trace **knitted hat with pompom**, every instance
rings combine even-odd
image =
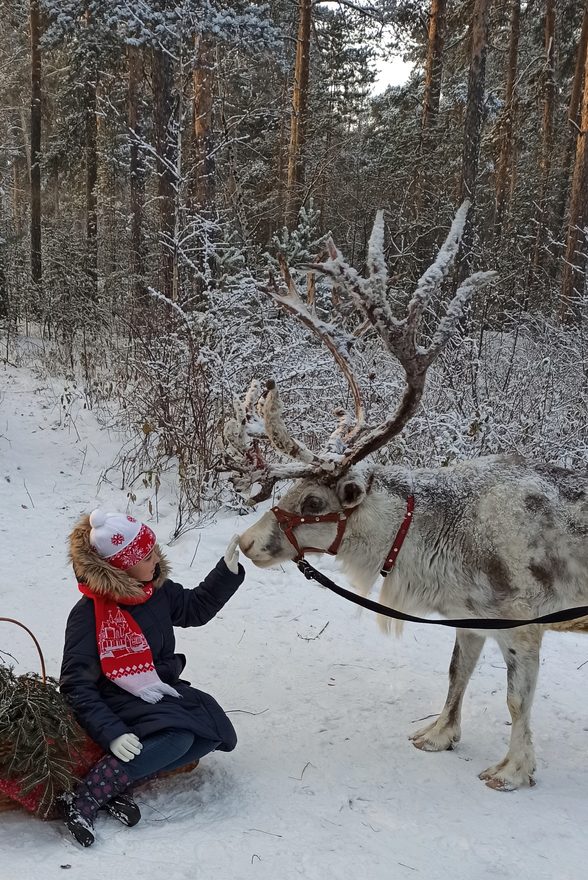
[[[153,531],[146,525],[139,522],[132,516],[119,513],[110,513],[97,509],[90,514],[90,543],[93,550],[111,565],[119,569],[126,570],[143,560],[152,550],[156,542],[156,537]]]

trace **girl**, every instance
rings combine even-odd
[[[80,520],[70,536],[70,555],[82,597],[69,614],[59,687],[83,728],[107,752],[72,793],[61,800],[66,826],[82,847],[94,844],[93,823],[101,806],[125,824],[134,826],[140,819],[139,809],[126,790],[137,781],[158,772],[170,770],[193,761],[214,750],[231,751],[236,745],[236,732],[223,710],[211,696],[192,687],[180,677],[186,662],[185,655],[175,653],[174,626],[188,627],[204,625],[218,613],[244,579],[244,569],[239,563],[238,536],[233,537],[224,556],[198,587],[188,590],[168,578],[168,567],[152,530],[129,515],[96,511]]]

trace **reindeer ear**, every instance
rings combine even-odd
[[[343,507],[348,508],[354,507],[361,503],[366,495],[366,486],[365,482],[361,477],[355,476],[347,476],[340,479],[336,487],[336,493]]]

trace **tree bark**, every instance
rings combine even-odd
[[[194,125],[196,170],[195,193],[196,207],[207,216],[213,215],[216,200],[213,116],[214,72],[215,66],[214,49],[210,41],[201,35],[197,35],[195,40],[196,62],[193,79],[194,91]]]
[[[468,80],[468,89],[465,119],[461,186],[460,191],[460,200],[468,198],[474,201],[475,197],[482,127],[484,113],[484,98],[485,76],[488,34],[488,13],[490,0],[475,0],[470,31],[470,64]]]
[[[0,318],[7,319],[10,315],[10,303],[5,268],[5,254],[7,237],[5,228],[6,224],[5,220],[6,216],[4,201],[4,193],[0,192],[0,216],[1,220],[0,231]]]
[[[130,224],[130,265],[132,277],[132,291],[134,304],[140,307],[144,304],[145,290],[145,248],[143,232],[145,189],[145,170],[141,142],[142,133],[139,109],[140,96],[143,77],[143,57],[141,49],[129,45],[127,49],[128,71],[128,125],[130,132],[130,209],[131,213]]]
[[[445,34],[446,0],[432,0],[429,18],[427,59],[426,57],[422,116],[421,121],[421,142],[425,139],[433,120],[437,115],[439,108],[442,75],[443,53]]]
[[[532,270],[535,275],[543,263],[543,244],[545,237],[545,232],[549,222],[549,190],[552,162],[553,140],[553,124],[555,97],[555,70],[554,66],[555,24],[555,0],[546,0],[544,37],[545,53],[545,73],[542,124],[542,133],[539,164],[540,184],[538,203],[537,226],[532,263]]]
[[[175,226],[175,144],[173,134],[173,103],[172,99],[173,77],[172,62],[168,54],[160,50],[152,50],[152,74],[155,116],[155,135],[157,155],[156,164],[158,184],[160,242],[160,290],[167,297],[173,300],[175,254],[174,230]]]
[[[497,170],[494,232],[497,243],[501,238],[504,216],[509,189],[509,173],[513,163],[513,129],[515,106],[515,87],[518,59],[518,50],[520,30],[520,0],[512,0],[510,24],[510,35],[505,90],[505,103],[502,128],[500,140],[500,150]]]
[[[288,169],[285,220],[287,225],[295,225],[302,202],[302,190],[305,168],[303,150],[305,142],[308,106],[309,67],[310,55],[310,38],[312,11],[312,0],[299,0],[299,14],[297,44],[293,82],[292,106],[288,158]]]
[[[473,218],[480,148],[482,128],[484,117],[484,96],[488,31],[488,16],[490,0],[475,0],[470,29],[470,64],[468,80],[468,89],[464,127],[464,139],[462,159],[462,172],[460,184],[460,200],[469,199],[472,203],[467,219],[457,260],[458,267],[456,276],[458,285],[469,273],[470,253],[472,244]]]
[[[275,217],[271,218],[266,242],[271,243],[272,233],[283,224],[285,213],[286,181],[286,144],[287,130],[288,96],[289,92],[288,83],[288,75],[284,74],[280,105],[280,120],[276,160],[276,208]]]
[[[578,121],[584,76],[584,71],[588,46],[588,0],[586,0],[584,8],[583,18],[580,36],[576,54],[576,60],[568,111],[568,119],[569,127],[564,136],[564,147],[560,165],[562,174],[557,215],[558,221],[557,228],[562,228],[564,224],[565,212],[569,188],[573,170],[574,155],[577,139]]]
[[[31,132],[30,153],[31,157],[30,168],[30,207],[31,211],[30,226],[31,248],[31,273],[32,281],[39,286],[42,282],[41,231],[41,169],[40,165],[41,155],[41,125],[42,103],[41,72],[42,73],[40,44],[41,26],[39,0],[30,0],[31,75],[31,117],[30,124]]]
[[[97,80],[97,64],[90,53],[86,70],[86,115],[85,138],[86,162],[86,230],[87,270],[95,297],[97,294],[98,268],[97,261],[98,249],[97,234],[98,230],[97,211],[97,183],[98,169],[97,146],[97,100],[96,96]]]
[[[443,53],[446,23],[446,0],[431,0],[428,31],[427,55],[425,64],[423,102],[418,150],[418,157],[415,163],[410,188],[412,192],[412,211],[415,228],[418,232],[414,247],[417,264],[421,266],[429,257],[435,238],[434,228],[438,225],[433,219],[432,209],[434,202],[429,195],[436,190],[435,178],[439,168],[434,156],[437,146],[437,122],[440,99],[443,63]],[[424,199],[428,210],[423,211],[423,200]]]
[[[576,155],[571,188],[568,232],[561,283],[560,312],[563,321],[569,321],[579,310],[574,303],[574,294],[581,295],[586,288],[586,274],[588,262],[588,249],[584,229],[588,222],[588,56],[584,55],[583,90],[579,128],[576,147]]]

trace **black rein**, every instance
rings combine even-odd
[[[376,602],[341,587],[314,568],[308,561],[302,558],[296,562],[299,569],[307,579],[313,579],[324,587],[356,604],[374,612],[399,620],[413,623],[432,624],[456,628],[497,630],[502,629],[509,629],[534,624],[540,624],[545,625],[577,619],[588,615],[588,606],[581,606],[552,613],[531,619],[486,619],[468,618],[441,620],[423,618],[402,612]]]

